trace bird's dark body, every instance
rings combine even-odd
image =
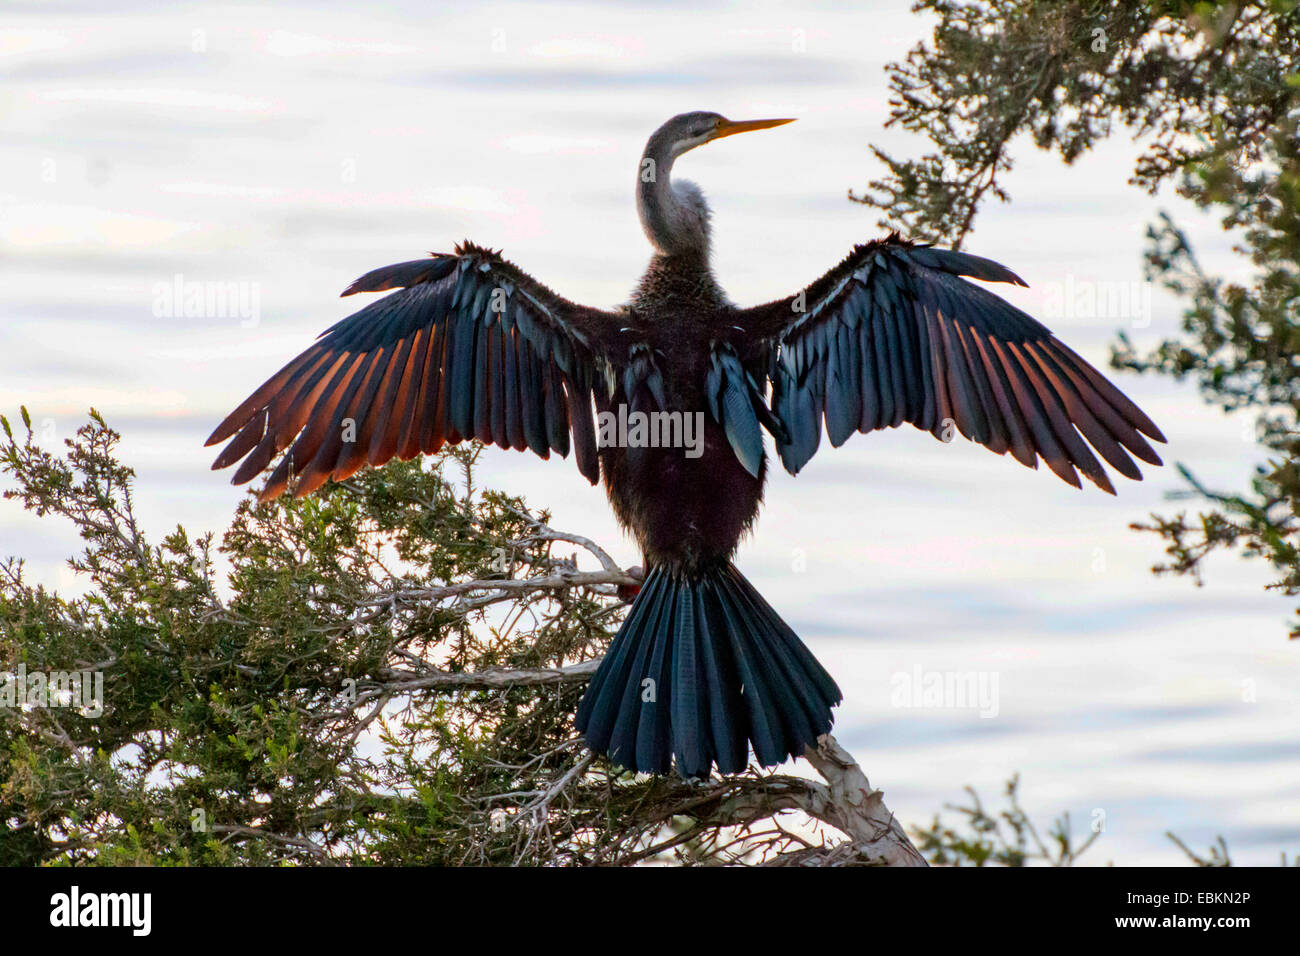
[[[469,438],[542,455],[571,455],[589,482],[603,481],[615,513],[642,546],[646,579],[577,709],[575,724],[592,749],[633,770],[694,776],[743,771],[751,753],[764,766],[801,754],[830,729],[842,692],[796,635],[730,561],[758,514],[766,471],[765,432],[787,472],[796,475],[822,444],[908,423],[945,441],[959,434],[1035,469],[1040,459],[1063,480],[1080,488],[1079,472],[1110,494],[1115,490],[1093,450],[1121,474],[1141,480],[1132,456],[1155,466],[1162,462],[1143,436],[1165,441],[1156,425],[1111,383],[1030,316],[965,278],[1024,284],[1012,271],[985,258],[908,242],[895,235],[855,247],[843,261],[794,295],[752,308],[736,309],[717,286],[709,266],[709,209],[698,186],[669,177],[674,161],[686,151],[727,135],[781,125],[789,120],[730,121],[712,112],[677,115],[650,137],[638,168],[636,210],[655,255],[626,307],[612,312],[563,299],[491,250],[466,242],[449,254],[378,268],[355,281],[343,294],[401,289],[341,321],[254,392],[215,429],[208,444],[229,439],[214,468],[242,462],[233,480],[250,481],[286,449],[260,495],[306,494],[368,466],[424,455]],[[613,444],[601,443],[592,417],[597,413],[689,416],[701,440],[640,447],[630,429]]]
[[[669,257],[655,256],[629,304],[629,340],[647,345],[662,379],[666,411],[693,415],[704,424],[701,455],[691,458],[683,447],[651,448],[604,447],[600,454],[606,492],[620,522],[636,537],[648,566],[686,571],[727,562],[759,513],[766,463],[755,477],[737,459],[722,428],[708,412],[705,385],[711,343],[735,332],[730,322],[734,310],[716,284],[706,262],[687,257]],[[620,384],[608,399],[597,398],[598,409],[616,414],[619,404],[637,405]]]

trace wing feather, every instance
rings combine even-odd
[[[733,314],[737,326],[748,333],[748,350],[740,359],[759,361],[771,380],[771,408],[782,436],[776,444],[786,469],[795,474],[816,452],[823,424],[832,445],[841,445],[853,430],[867,432],[908,422],[947,441],[953,427],[965,437],[1034,469],[1040,457],[1060,479],[1081,488],[1080,473],[1103,490],[1115,493],[1103,461],[1129,479],[1142,479],[1134,458],[1157,466],[1162,462],[1146,440],[1166,441],[1151,419],[1106,378],[1030,316],[964,277],[1025,285],[1017,275],[994,261],[964,253],[913,245],[893,237],[855,248],[838,266],[794,296]]]
[[[513,449],[529,448],[543,457],[576,449],[579,468],[592,483],[599,481],[599,462],[592,411],[592,387],[600,363],[610,363],[606,341],[621,317],[568,302],[492,252],[466,243],[452,254],[382,267],[356,280],[343,295],[397,289],[327,329],[314,344],[275,373],[218,425],[206,443],[229,442],[216,459],[215,469],[238,464],[233,483],[250,481],[278,460],[259,496],[265,500],[293,486],[294,495],[306,495],[330,480],[344,480],[362,467],[439,451],[444,445],[472,438]]]

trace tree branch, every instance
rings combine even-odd
[[[828,791],[826,801],[817,803],[807,812],[849,836],[857,853],[864,862],[894,866],[927,866],[925,859],[911,842],[904,829],[884,803],[883,791],[872,788],[865,774],[853,758],[829,733],[820,737],[818,749],[807,748],[804,755],[827,781]]]
[[[517,686],[578,683],[589,679],[599,666],[601,659],[595,659],[557,668],[490,668],[476,672],[419,674],[407,671],[390,671],[391,678],[383,683],[385,691],[393,693],[432,688],[499,689]]]

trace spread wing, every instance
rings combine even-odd
[[[752,309],[738,310],[736,320],[758,355],[765,350],[772,389],[772,410],[787,432],[776,441],[784,467],[796,474],[818,449],[823,421],[831,444],[838,447],[855,431],[863,433],[908,422],[947,441],[954,430],[1000,454],[1007,453],[1034,469],[1040,456],[1062,480],[1081,488],[1077,470],[1112,495],[1115,491],[1095,452],[1121,474],[1138,481],[1143,477],[1130,455],[1155,466],[1162,461],[1143,436],[1162,442],[1166,440],[1154,423],[1116,387],[1033,318],[963,276],[1025,285],[1019,277],[995,262],[964,253],[912,245],[895,237],[856,247],[844,261],[798,294]]]
[[[343,294],[399,289],[337,323],[254,392],[214,430],[207,445],[231,439],[213,464],[215,470],[242,461],[231,482],[239,484],[252,480],[287,448],[260,495],[263,500],[280,494],[295,476],[294,495],[305,496],[328,480],[341,481],[364,466],[436,452],[445,444],[475,439],[548,457],[551,450],[567,457],[572,443],[579,469],[594,485],[600,479],[591,390],[608,369],[603,347],[604,337],[619,324],[617,315],[581,306],[563,299],[493,252],[465,243],[453,253],[380,268],[356,280]]]

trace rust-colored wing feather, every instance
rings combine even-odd
[[[343,294],[399,289],[342,320],[262,385],[217,427],[206,444],[230,440],[214,463],[214,470],[240,462],[232,481],[238,485],[256,478],[281,456],[259,496],[265,501],[292,486],[296,497],[308,494],[330,480],[341,481],[364,467],[436,452],[445,444],[473,438],[506,448],[531,449],[544,458],[553,450],[567,457],[572,443],[579,469],[594,484],[600,480],[591,395],[610,368],[604,349],[606,338],[618,325],[618,316],[568,302],[489,250],[464,243],[454,253],[380,268],[355,281]]]
[[[855,248],[844,261],[797,295],[736,313],[736,325],[746,331],[750,358],[765,355],[772,385],[772,409],[787,431],[776,443],[785,468],[796,474],[818,449],[823,423],[832,446],[839,446],[853,433],[910,423],[947,441],[956,432],[1036,469],[1039,457],[1064,481],[1081,488],[1079,472],[1112,495],[1115,491],[1097,455],[1124,476],[1140,481],[1142,475],[1130,455],[1155,466],[1162,462],[1146,439],[1166,441],[1157,426],[1108,380],[1037,321],[985,289],[960,277],[1025,284],[1013,273],[995,262],[968,254],[913,245],[894,237]]]

